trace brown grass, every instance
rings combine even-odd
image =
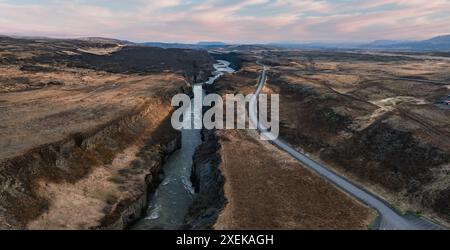
[[[320,177],[306,169],[291,157],[270,144],[255,139],[244,131],[219,131],[218,133],[221,149],[222,160],[221,169],[225,179],[225,195],[228,201],[217,222],[214,227],[218,229],[366,229],[375,217],[374,211],[356,201],[325,181]]]

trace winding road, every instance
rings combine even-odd
[[[266,72],[268,71],[266,66],[258,62],[262,69],[257,88],[249,104],[249,113],[250,121],[257,127],[260,134],[267,137],[275,146],[288,153],[300,162],[304,166],[315,172],[339,188],[377,211],[379,216],[376,223],[375,227],[381,230],[441,230],[445,228],[432,222],[428,219],[406,214],[402,214],[395,210],[385,201],[371,193],[367,190],[355,184],[331,170],[327,167],[311,159],[307,156],[299,152],[280,139],[273,136],[268,129],[258,122],[257,115],[257,102],[258,96],[265,84],[267,77]]]

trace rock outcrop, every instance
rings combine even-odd
[[[187,228],[196,230],[201,229],[211,229],[216,221],[219,214],[224,205],[225,201],[223,186],[224,184],[224,179],[221,173],[220,166],[221,159],[219,150],[220,146],[215,134],[214,130],[203,130],[202,133],[203,143],[197,149],[193,158],[193,166],[191,178],[196,194],[194,201],[190,208],[189,212],[186,219]]]

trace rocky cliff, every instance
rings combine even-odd
[[[191,206],[186,219],[187,228],[192,229],[212,229],[217,218],[225,203],[224,190],[223,191],[224,180],[220,168],[221,159],[219,150],[220,146],[217,138],[213,130],[203,130],[202,133],[203,143],[197,149],[193,158],[193,166],[191,178],[196,194],[195,200]]]
[[[2,73],[0,87],[0,169],[0,229],[73,229],[124,228],[140,216],[145,210],[148,193],[159,180],[159,172],[165,158],[180,146],[180,133],[171,127],[170,118],[173,108],[170,103],[171,98],[178,93],[191,94],[190,83],[205,79],[212,67],[211,58],[207,53],[187,50],[163,50],[123,43],[113,40],[98,41],[93,40],[21,39],[2,37],[0,41],[0,69]]]

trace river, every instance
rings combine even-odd
[[[142,230],[165,229],[169,230],[182,228],[184,224],[184,220],[189,208],[193,201],[195,195],[190,178],[193,163],[192,160],[195,149],[202,143],[200,129],[182,129],[182,143],[181,148],[172,154],[168,159],[162,168],[164,175],[162,182],[155,191],[150,200],[147,211],[146,216],[137,222],[131,229]],[[193,100],[197,97],[202,97],[196,100],[203,100],[204,92],[202,88],[202,84],[212,84],[221,76],[226,73],[233,73],[234,71],[230,66],[229,62],[222,60],[217,60],[217,62],[213,65],[215,69],[208,81],[204,83],[194,84],[193,89],[194,97],[191,101],[193,107],[191,111],[194,118],[192,122],[195,124],[201,124],[201,110],[194,108]]]

